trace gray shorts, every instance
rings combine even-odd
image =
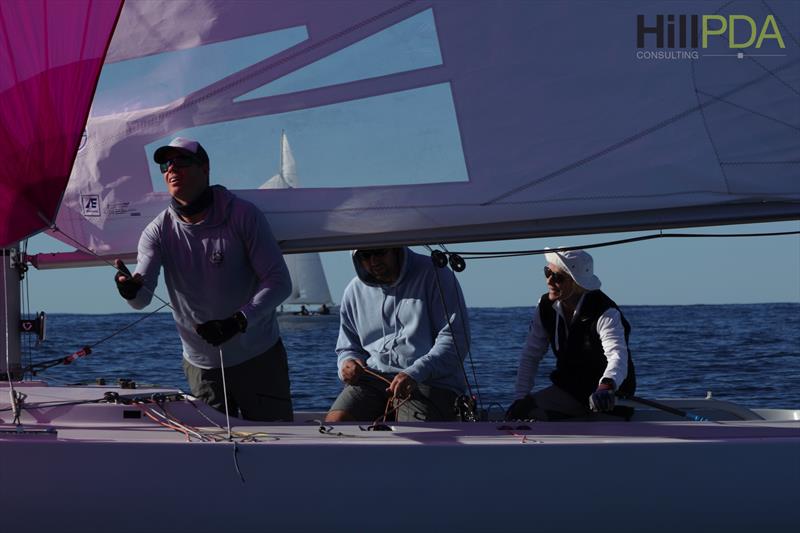
[[[354,421],[374,422],[383,418],[390,397],[386,389],[388,385],[374,376],[363,374],[355,385],[346,385],[332,405],[329,411],[345,411]],[[457,421],[456,405],[457,393],[449,390],[418,383],[408,401],[402,402],[395,399],[389,413],[395,413],[394,405],[400,404],[393,419],[400,422],[419,421]],[[394,374],[381,374],[391,381],[394,377]]]
[[[238,365],[225,368],[226,385],[228,396],[228,407],[231,415],[254,421],[293,421],[293,415],[288,368],[287,354],[280,338],[277,343],[265,352]],[[221,369],[217,368],[211,369],[203,369],[195,366],[184,359],[183,363],[184,371],[193,395],[221,412],[225,410]]]

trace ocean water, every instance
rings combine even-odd
[[[630,345],[637,371],[637,395],[645,398],[704,397],[709,390],[718,399],[736,402],[752,407],[800,407],[800,304],[760,304],[752,305],[633,306],[621,308],[632,326]],[[111,336],[93,348],[93,353],[68,365],[58,365],[36,375],[51,384],[93,383],[100,377],[113,384],[120,378],[133,379],[139,386],[152,384],[188,390],[182,370],[180,343],[170,314],[157,313],[120,332],[145,314],[101,315],[55,314],[48,316],[47,340],[38,346],[29,338],[23,339],[23,364],[42,362],[67,355]],[[527,331],[533,308],[474,308],[470,310],[473,349],[467,367],[474,393],[479,392],[484,407],[505,408],[511,402],[519,353]],[[336,373],[334,348],[338,332],[338,316],[323,319],[281,320],[282,336],[288,352],[295,409],[326,410],[341,389]],[[555,359],[549,353],[541,366],[535,387],[546,385]]]

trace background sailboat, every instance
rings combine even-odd
[[[291,276],[293,289],[289,298],[284,302],[281,313],[284,317],[291,316],[336,316],[337,309],[333,309],[334,306],[319,253],[301,253],[297,254],[286,255],[285,259]],[[286,189],[299,187],[299,181],[294,157],[285,132],[281,132],[281,155],[279,172],[258,188],[261,189]],[[301,309],[306,309],[309,314],[305,315],[301,313]]]

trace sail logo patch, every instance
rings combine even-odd
[[[84,216],[101,216],[100,207],[99,195],[81,195],[81,211]]]

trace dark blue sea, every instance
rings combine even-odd
[[[637,371],[637,395],[645,398],[704,397],[709,390],[715,398],[757,407],[800,408],[800,304],[761,304],[753,305],[630,306],[621,308],[632,326],[630,345]],[[37,378],[56,384],[94,383],[100,377],[110,384],[121,378],[134,380],[138,386],[154,384],[188,390],[182,370],[180,343],[170,314],[158,313],[96,345],[92,354],[66,366],[61,364],[38,374]],[[475,308],[470,310],[473,345],[467,373],[476,375],[482,404],[506,407],[511,401],[519,352],[526,335],[532,308]],[[337,316],[323,321],[316,319],[281,321],[282,334],[289,358],[295,409],[326,410],[342,387],[336,375],[334,348],[338,331]],[[48,316],[47,341],[36,347],[31,340],[23,340],[23,364],[36,363],[68,355],[86,345],[93,345],[146,315],[140,314],[85,315],[55,314]],[[554,360],[552,354],[546,355],[535,386],[545,385]]]

